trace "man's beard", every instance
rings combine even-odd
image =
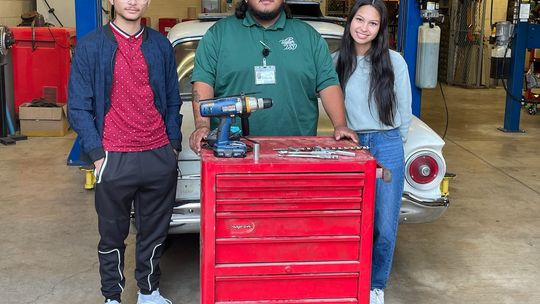
[[[249,10],[252,15],[256,18],[258,19],[268,21],[266,20],[271,20],[277,17],[284,10],[285,6],[285,2],[283,2],[275,11],[265,12],[258,11],[254,10],[251,6],[249,6]]]

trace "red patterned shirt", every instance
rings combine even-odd
[[[106,151],[122,152],[143,151],[160,147],[169,143],[163,120],[154,103],[154,94],[149,82],[148,67],[141,49],[144,27],[137,33],[131,36],[124,32],[111,22],[110,24],[118,45],[115,57],[111,95],[111,106],[105,117],[103,137],[103,146]]]

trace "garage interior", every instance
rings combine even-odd
[[[507,95],[500,80],[489,79],[489,73],[474,74],[471,78],[449,77],[448,67],[460,70],[459,64],[450,65],[442,58],[438,76],[445,94],[448,117],[440,89],[422,89],[420,118],[446,141],[443,151],[448,171],[457,175],[450,182],[450,206],[443,216],[432,223],[400,225],[393,268],[386,294],[386,303],[532,303],[540,303],[540,233],[540,186],[538,152],[540,137],[540,121],[538,115],[530,115],[526,106],[520,111],[519,132],[502,132],[506,114],[505,101]],[[77,134],[70,130],[64,137],[31,137],[11,145],[0,145],[0,255],[0,294],[4,303],[103,303],[99,290],[99,273],[96,249],[98,238],[93,191],[84,189],[85,175],[79,168],[65,164]],[[199,234],[171,235],[161,262],[162,275],[160,290],[174,303],[199,303]],[[205,1],[180,1],[152,0],[150,23],[154,28],[159,29],[158,20],[167,7],[180,7],[178,16],[163,16],[189,20],[188,14],[201,13]],[[0,5],[0,23],[15,27],[20,21],[17,16],[40,7],[40,1],[2,1]],[[133,275],[135,234],[131,232],[127,242],[125,273],[127,281],[122,303],[135,303],[137,288]],[[489,6],[493,3],[493,21],[506,20],[508,6],[506,1],[487,2],[486,15],[489,19]],[[346,1],[332,1],[332,10],[328,9],[330,0],[321,3],[329,15],[339,16],[347,7]],[[490,32],[487,18],[488,27],[484,35],[486,40]],[[483,71],[490,68],[480,64],[479,69]],[[226,10],[227,4],[224,0],[220,7]]]

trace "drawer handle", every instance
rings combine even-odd
[[[289,265],[288,265],[284,267],[285,273],[292,273],[292,267]]]

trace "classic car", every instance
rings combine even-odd
[[[215,22],[218,17],[212,15],[202,16],[198,20],[188,21],[177,24],[169,31],[168,38],[176,53],[178,78],[183,104],[181,111],[183,117],[182,132],[184,136],[183,149],[179,156],[179,172],[176,202],[171,222],[170,233],[195,233],[200,231],[200,159],[189,147],[188,138],[194,130],[194,125],[191,101],[191,76],[194,63],[195,51],[199,41],[205,33]],[[419,119],[414,116],[409,133],[409,137],[404,147],[406,164],[406,180],[402,200],[400,222],[405,223],[421,223],[433,221],[441,216],[449,205],[449,200],[446,194],[441,192],[440,187],[446,172],[446,166],[442,151],[445,142],[427,125]],[[319,16],[302,18],[318,31],[326,41],[331,52],[335,52],[338,48],[343,31],[343,27],[335,23],[336,18],[328,18]],[[331,135],[333,130],[329,119],[319,102],[320,117],[318,127],[318,135]]]

